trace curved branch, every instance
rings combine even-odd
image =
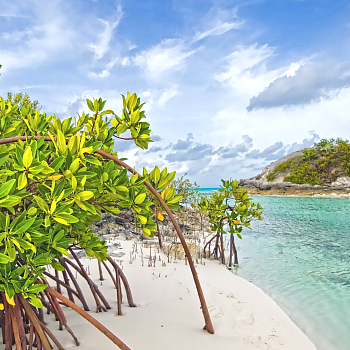
[[[211,321],[210,316],[199,280],[198,275],[193,262],[190,252],[178,223],[177,222],[173,214],[165,202],[156,189],[147,181],[143,182],[150,191],[157,199],[164,209],[168,215],[177,233],[187,257],[199,298],[200,299],[201,307],[205,321],[205,328],[210,334],[214,334],[214,329]],[[127,169],[128,171],[141,177],[142,176],[132,168],[125,163],[120,160],[116,157],[107,153],[107,152],[101,150],[97,150],[96,153],[114,161],[114,162]]]
[[[46,289],[48,293],[55,297],[71,308],[82,316],[104,334],[122,350],[132,350],[105,327],[99,322],[89,314],[65,297],[50,287],[47,287]]]
[[[194,264],[189,250],[181,230],[173,214],[163,199],[157,191],[153,187],[148,181],[144,181],[145,185],[156,198],[163,207],[172,222],[175,229],[178,235],[188,260],[188,261],[194,281],[200,301],[201,307],[205,321],[205,325],[204,329],[208,330],[208,333],[213,334],[214,330],[204,296]],[[126,169],[133,174],[137,174],[141,177],[142,176],[132,168],[125,163],[120,160],[116,157],[102,150],[98,150],[95,152],[113,161],[121,166]],[[40,139],[44,136],[16,136],[17,137],[6,138],[0,140],[0,145],[8,143],[15,142],[19,140],[25,141],[30,138]],[[45,141],[52,141],[51,137],[45,135],[44,137]]]

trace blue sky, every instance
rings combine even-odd
[[[119,112],[121,108],[121,93],[136,92],[146,104],[145,111],[152,128],[154,142],[147,151],[138,150],[130,142],[121,142],[116,145],[120,157],[127,157],[130,163],[139,169],[166,166],[180,175],[187,173],[189,178],[204,187],[219,186],[221,178],[246,178],[258,174],[264,166],[290,152],[311,146],[321,138],[350,138],[349,118],[350,102],[350,1],[338,0],[244,0],[223,1],[195,0],[132,0],[126,1],[78,0],[74,1],[12,0],[0,0],[0,62],[3,66],[0,79],[0,96],[5,97],[7,92],[25,92],[40,102],[43,111],[65,117],[87,110],[84,99],[94,97],[107,99],[106,107]]]

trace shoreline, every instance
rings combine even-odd
[[[196,267],[216,333],[211,335],[202,330],[204,323],[198,298],[189,268],[183,260],[173,260],[168,263],[168,256],[152,247],[150,252],[157,255],[156,267],[149,267],[147,263],[150,247],[143,247],[139,241],[135,250],[135,240],[124,240],[116,238],[112,241],[121,245],[116,252],[125,254],[117,259],[129,281],[137,308],[129,308],[124,299],[122,304],[123,316],[116,318],[116,293],[109,278],[102,282],[98,280],[97,260],[87,258],[82,259],[84,266],[88,266],[95,281],[111,303],[113,309],[106,313],[91,314],[104,324],[133,350],[142,349],[192,350],[196,349],[211,350],[217,348],[221,350],[293,350],[297,349],[316,350],[316,348],[307,337],[291,320],[275,301],[255,285],[241,277],[235,275],[215,260],[204,259],[205,264],[196,263]],[[81,342],[80,350],[99,349],[114,350],[115,346],[105,337],[73,312],[64,307],[69,324]],[[72,340],[62,332],[57,332],[60,340],[64,334],[66,341],[61,344],[66,348],[73,348]],[[141,253],[145,261],[142,267]],[[93,305],[91,298],[88,305]]]
[[[329,190],[309,189],[303,189],[305,190],[297,189],[287,189],[289,190],[275,189],[261,190],[257,188],[249,188],[241,187],[246,190],[250,196],[251,195],[282,196],[289,196],[312,197],[318,197],[335,198],[339,197],[340,198],[350,198],[350,191],[339,190],[335,190],[327,189]]]

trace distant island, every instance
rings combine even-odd
[[[249,194],[274,194],[301,195],[334,194],[347,196],[350,195],[350,145],[348,140],[334,139],[323,139],[319,142],[315,143],[313,147],[294,152],[270,164],[258,175],[249,179],[244,179],[240,180],[240,185],[248,190]]]

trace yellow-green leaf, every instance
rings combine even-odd
[[[26,150],[23,155],[23,164],[26,169],[28,169],[32,163],[33,159],[32,151],[31,147],[28,146]]]
[[[93,192],[89,191],[84,191],[77,194],[77,196],[81,201],[85,201],[88,200],[94,196]]]
[[[137,196],[134,201],[136,203],[134,204],[139,204],[143,203],[146,197],[146,193],[142,193],[138,195]]]
[[[21,174],[18,179],[18,184],[17,188],[20,190],[24,188],[25,186],[26,188],[27,182],[27,178],[25,173],[24,172],[22,173]]]
[[[62,224],[67,225],[68,225],[68,222],[65,220],[61,218],[55,217],[53,217],[54,220]]]
[[[57,146],[60,152],[64,155],[66,155],[67,149],[66,141],[63,132],[59,130],[57,130]]]
[[[78,158],[74,160],[71,164],[69,168],[70,171],[74,174],[79,168],[80,159]]]
[[[143,225],[147,223],[147,218],[141,215],[137,215],[138,218],[141,224]]]

